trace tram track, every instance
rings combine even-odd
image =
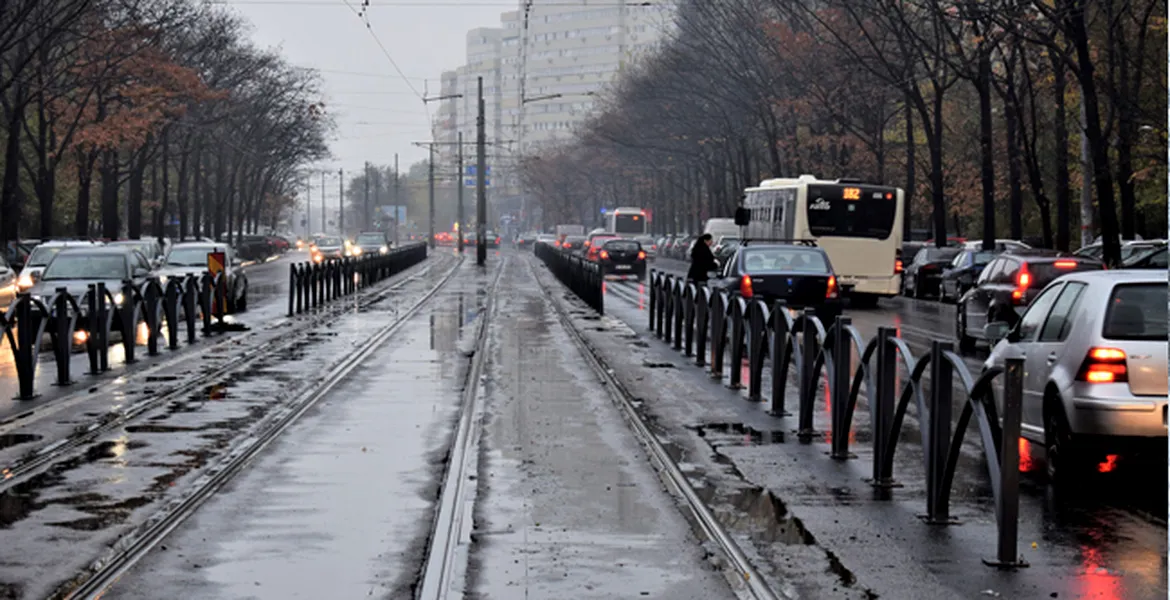
[[[426,552],[415,595],[418,600],[442,600],[448,597],[455,580],[459,563],[457,554],[463,537],[465,518],[469,516],[468,493],[477,485],[470,478],[482,432],[483,405],[479,397],[480,380],[488,357],[486,352],[488,329],[493,318],[494,300],[500,279],[505,271],[508,258],[503,259],[485,297],[485,303],[479,317],[471,363],[466,376],[460,406],[459,420],[447,460]]]
[[[259,344],[225,360],[223,364],[174,385],[168,386],[144,399],[133,403],[121,410],[108,412],[87,424],[79,426],[69,435],[47,444],[7,466],[0,468],[0,494],[70,453],[125,425],[141,415],[198,391],[217,381],[247,370],[260,361],[302,343],[309,336],[323,323],[355,308],[359,310],[377,303],[429,273],[435,265],[431,264],[392,285],[350,302],[342,302],[328,306],[303,321],[294,335],[282,335]],[[0,427],[0,435],[15,429],[31,427],[62,411],[93,398],[92,394],[85,393],[73,398],[66,398],[36,413],[35,420],[26,419]],[[138,375],[145,378],[190,359],[190,356],[177,356]],[[217,350],[241,342],[242,335],[223,339],[203,349],[203,353],[213,353]],[[459,265],[457,260],[455,265],[443,275],[438,289],[455,273]]]
[[[416,315],[448,284],[464,260],[459,258],[451,269],[433,286],[406,309],[398,313],[393,321],[383,326],[351,350],[325,373],[297,392],[278,410],[264,418],[242,443],[229,449],[224,459],[206,468],[204,475],[194,482],[181,499],[174,502],[149,519],[141,529],[115,544],[116,551],[103,559],[90,571],[72,580],[73,587],[54,596],[71,600],[100,598],[126,573],[144,558],[172,532],[192,517],[203,504],[244,469],[278,438],[364,362]]]
[[[532,261],[526,261],[547,300],[554,308],[559,321],[588,366],[601,381],[613,402],[619,407],[631,429],[654,463],[663,482],[682,502],[692,521],[707,539],[720,550],[728,568],[734,571],[734,579],[754,600],[780,600],[788,597],[774,591],[747,557],[743,550],[699,495],[665,445],[653,431],[637,409],[637,401],[615,375],[603,356],[592,348],[574,323],[568,311],[557,298],[557,291],[536,273]]]

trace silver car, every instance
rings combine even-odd
[[[235,253],[233,248],[225,244],[201,242],[186,242],[174,244],[168,253],[159,272],[161,282],[165,284],[171,277],[184,278],[189,275],[201,276],[208,271],[208,255],[212,253],[224,253],[226,262],[223,266],[227,281],[228,298],[225,309],[227,313],[246,312],[248,304],[248,280],[239,258]]]
[[[1026,439],[1045,445],[1049,477],[1054,481],[1069,480],[1078,468],[1092,465],[1103,453],[1162,443],[1167,438],[1168,348],[1166,270],[1110,270],[1073,273],[1055,280],[1038,295],[1013,329],[1002,323],[987,324],[988,339],[999,339],[984,366],[1002,366],[1008,356],[1025,359],[1022,434]]]

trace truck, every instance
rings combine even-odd
[[[585,229],[583,225],[575,225],[564,224],[556,226],[556,239],[558,242],[562,242],[566,236],[581,236],[585,235]]]
[[[730,218],[711,218],[706,221],[703,233],[712,235],[714,241],[717,243],[724,237],[735,239],[739,238],[741,233],[741,228],[735,224],[735,220]]]

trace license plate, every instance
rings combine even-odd
[[[630,270],[632,267],[632,265],[616,265],[616,269],[619,270]]]

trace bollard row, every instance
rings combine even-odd
[[[136,285],[129,280],[111,288],[103,282],[91,284],[81,297],[74,296],[64,288],[57,288],[53,296],[39,298],[26,293],[20,293],[0,320],[14,358],[19,384],[19,399],[30,399],[36,397],[35,378],[43,342],[47,333],[57,366],[56,385],[67,386],[73,383],[71,358],[74,350],[83,347],[88,357],[90,376],[109,371],[109,349],[115,333],[121,337],[125,364],[136,363],[136,350],[142,336],[150,357],[158,354],[162,339],[172,351],[179,348],[179,331],[185,324],[187,344],[197,342],[197,320],[201,320],[203,336],[214,333],[213,319],[222,323],[227,310],[227,285],[225,275],[207,272],[162,280],[156,276]]]
[[[292,316],[321,307],[330,302],[381,282],[425,260],[427,253],[427,243],[415,243],[391,250],[387,253],[351,258],[333,259],[317,263],[306,262],[290,265],[288,315]]]
[[[583,257],[560,251],[546,244],[536,244],[535,253],[556,277],[588,305],[600,314],[604,314],[604,278],[598,264]]]
[[[830,399],[830,457],[835,460],[850,460],[849,437],[859,396],[863,388],[869,405],[873,444],[872,485],[879,488],[897,487],[892,469],[906,411],[913,400],[921,429],[927,501],[926,523],[953,524],[949,511],[951,489],[967,427],[974,416],[992,486],[998,529],[996,556],[985,563],[1000,567],[1026,566],[1018,556],[1019,447],[1023,379],[1021,359],[1009,359],[1005,369],[992,368],[974,377],[949,342],[934,341],[929,352],[916,358],[894,328],[880,327],[876,337],[866,341],[845,315],[826,326],[815,315],[815,310],[791,311],[782,300],[771,305],[701,286],[653,269],[650,275],[648,329],[705,368],[709,341],[711,378],[723,379],[725,354],[730,351],[729,386],[737,390],[743,386],[741,364],[747,360],[748,398],[762,401],[764,363],[771,363],[770,414],[780,417],[790,416],[785,407],[790,366],[797,376],[797,436],[805,443],[822,434],[814,429],[815,398],[823,374]],[[954,382],[957,378],[966,397],[952,432]],[[1002,416],[995,400],[993,384],[1003,374]],[[897,390],[899,362],[905,370],[905,383]]]

